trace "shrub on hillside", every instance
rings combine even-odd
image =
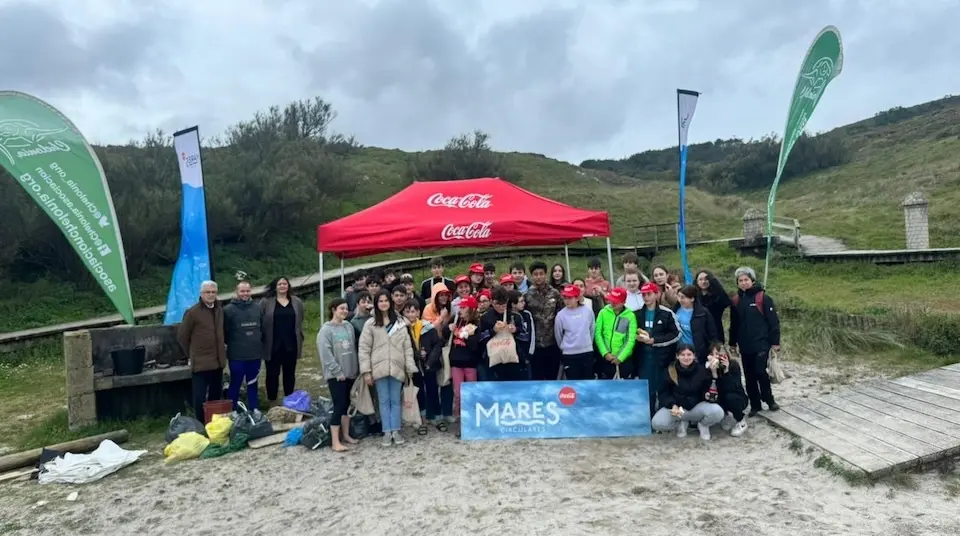
[[[478,130],[471,134],[462,134],[451,139],[442,150],[414,155],[410,161],[410,173],[416,179],[426,181],[439,181],[488,177],[508,178],[503,156],[493,151],[488,143],[490,135]]]

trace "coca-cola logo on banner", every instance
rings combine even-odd
[[[461,196],[446,196],[438,192],[430,196],[427,200],[428,207],[438,207],[468,209],[486,209],[491,207],[491,201],[493,196],[489,194],[484,194],[472,193]]]
[[[475,222],[465,225],[460,225],[448,224],[441,230],[441,239],[446,241],[457,240],[480,240],[489,238],[491,235],[491,230],[492,222],[488,221],[484,222]]]

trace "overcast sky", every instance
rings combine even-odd
[[[321,95],[339,112],[335,130],[356,135],[362,144],[413,150],[438,147],[458,133],[480,129],[489,133],[498,150],[535,152],[574,162],[587,158],[621,157],[643,150],[677,144],[675,90],[679,87],[703,91],[691,128],[691,143],[734,136],[748,138],[781,131],[801,60],[815,34],[828,23],[839,27],[844,41],[844,71],[829,87],[808,127],[817,131],[856,121],[893,106],[916,104],[960,92],[958,61],[960,4],[957,0],[513,0],[0,0],[0,33],[8,43],[0,51],[0,86],[32,93],[52,103],[72,119],[93,143],[121,143],[161,127],[167,131],[199,124],[203,136],[211,136],[269,106]]]

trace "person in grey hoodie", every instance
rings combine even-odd
[[[566,306],[556,314],[554,326],[554,334],[561,352],[561,359],[566,377],[570,380],[580,380],[593,379],[594,357],[593,345],[595,322],[595,318],[592,308],[581,302],[581,289],[574,285],[566,285],[560,293]]]
[[[262,318],[260,305],[251,299],[251,284],[247,281],[242,281],[237,284],[235,297],[224,309],[224,338],[226,346],[226,355],[229,365],[230,379],[228,394],[236,410],[239,398],[241,385],[246,382],[247,390],[247,404],[251,410],[259,407],[258,394],[258,377],[261,365],[263,346]]]
[[[359,374],[359,365],[355,339],[354,327],[346,321],[349,311],[346,300],[338,298],[331,301],[327,307],[330,320],[323,324],[317,335],[317,345],[324,376],[327,381],[334,408],[331,424],[332,449],[338,453],[348,450],[342,443],[356,444],[357,440],[350,436],[350,418],[347,413],[350,405],[350,393],[352,385]]]

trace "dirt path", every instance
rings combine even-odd
[[[567,440],[465,443],[433,430],[425,439],[408,436],[409,444],[384,450],[371,438],[347,455],[275,447],[238,453],[218,460],[194,461],[167,467],[154,452],[139,463],[97,483],[82,487],[7,483],[0,494],[0,533],[21,535],[88,534],[214,535],[237,530],[250,535],[345,532],[376,535],[443,534],[499,535],[616,534],[641,531],[645,534],[724,535],[759,534],[767,535],[878,534],[954,535],[960,532],[955,500],[936,473],[915,477],[916,490],[883,484],[857,488],[813,465],[818,452],[796,452],[790,448],[790,438],[756,418],[743,438],[736,439],[717,429],[714,440],[704,444],[695,433],[681,440],[671,435],[611,440]],[[795,364],[788,369],[796,377],[776,388],[781,403],[834,390],[846,372]],[[66,496],[75,489],[81,494],[76,502],[66,502]],[[33,509],[38,500],[50,503]]]

